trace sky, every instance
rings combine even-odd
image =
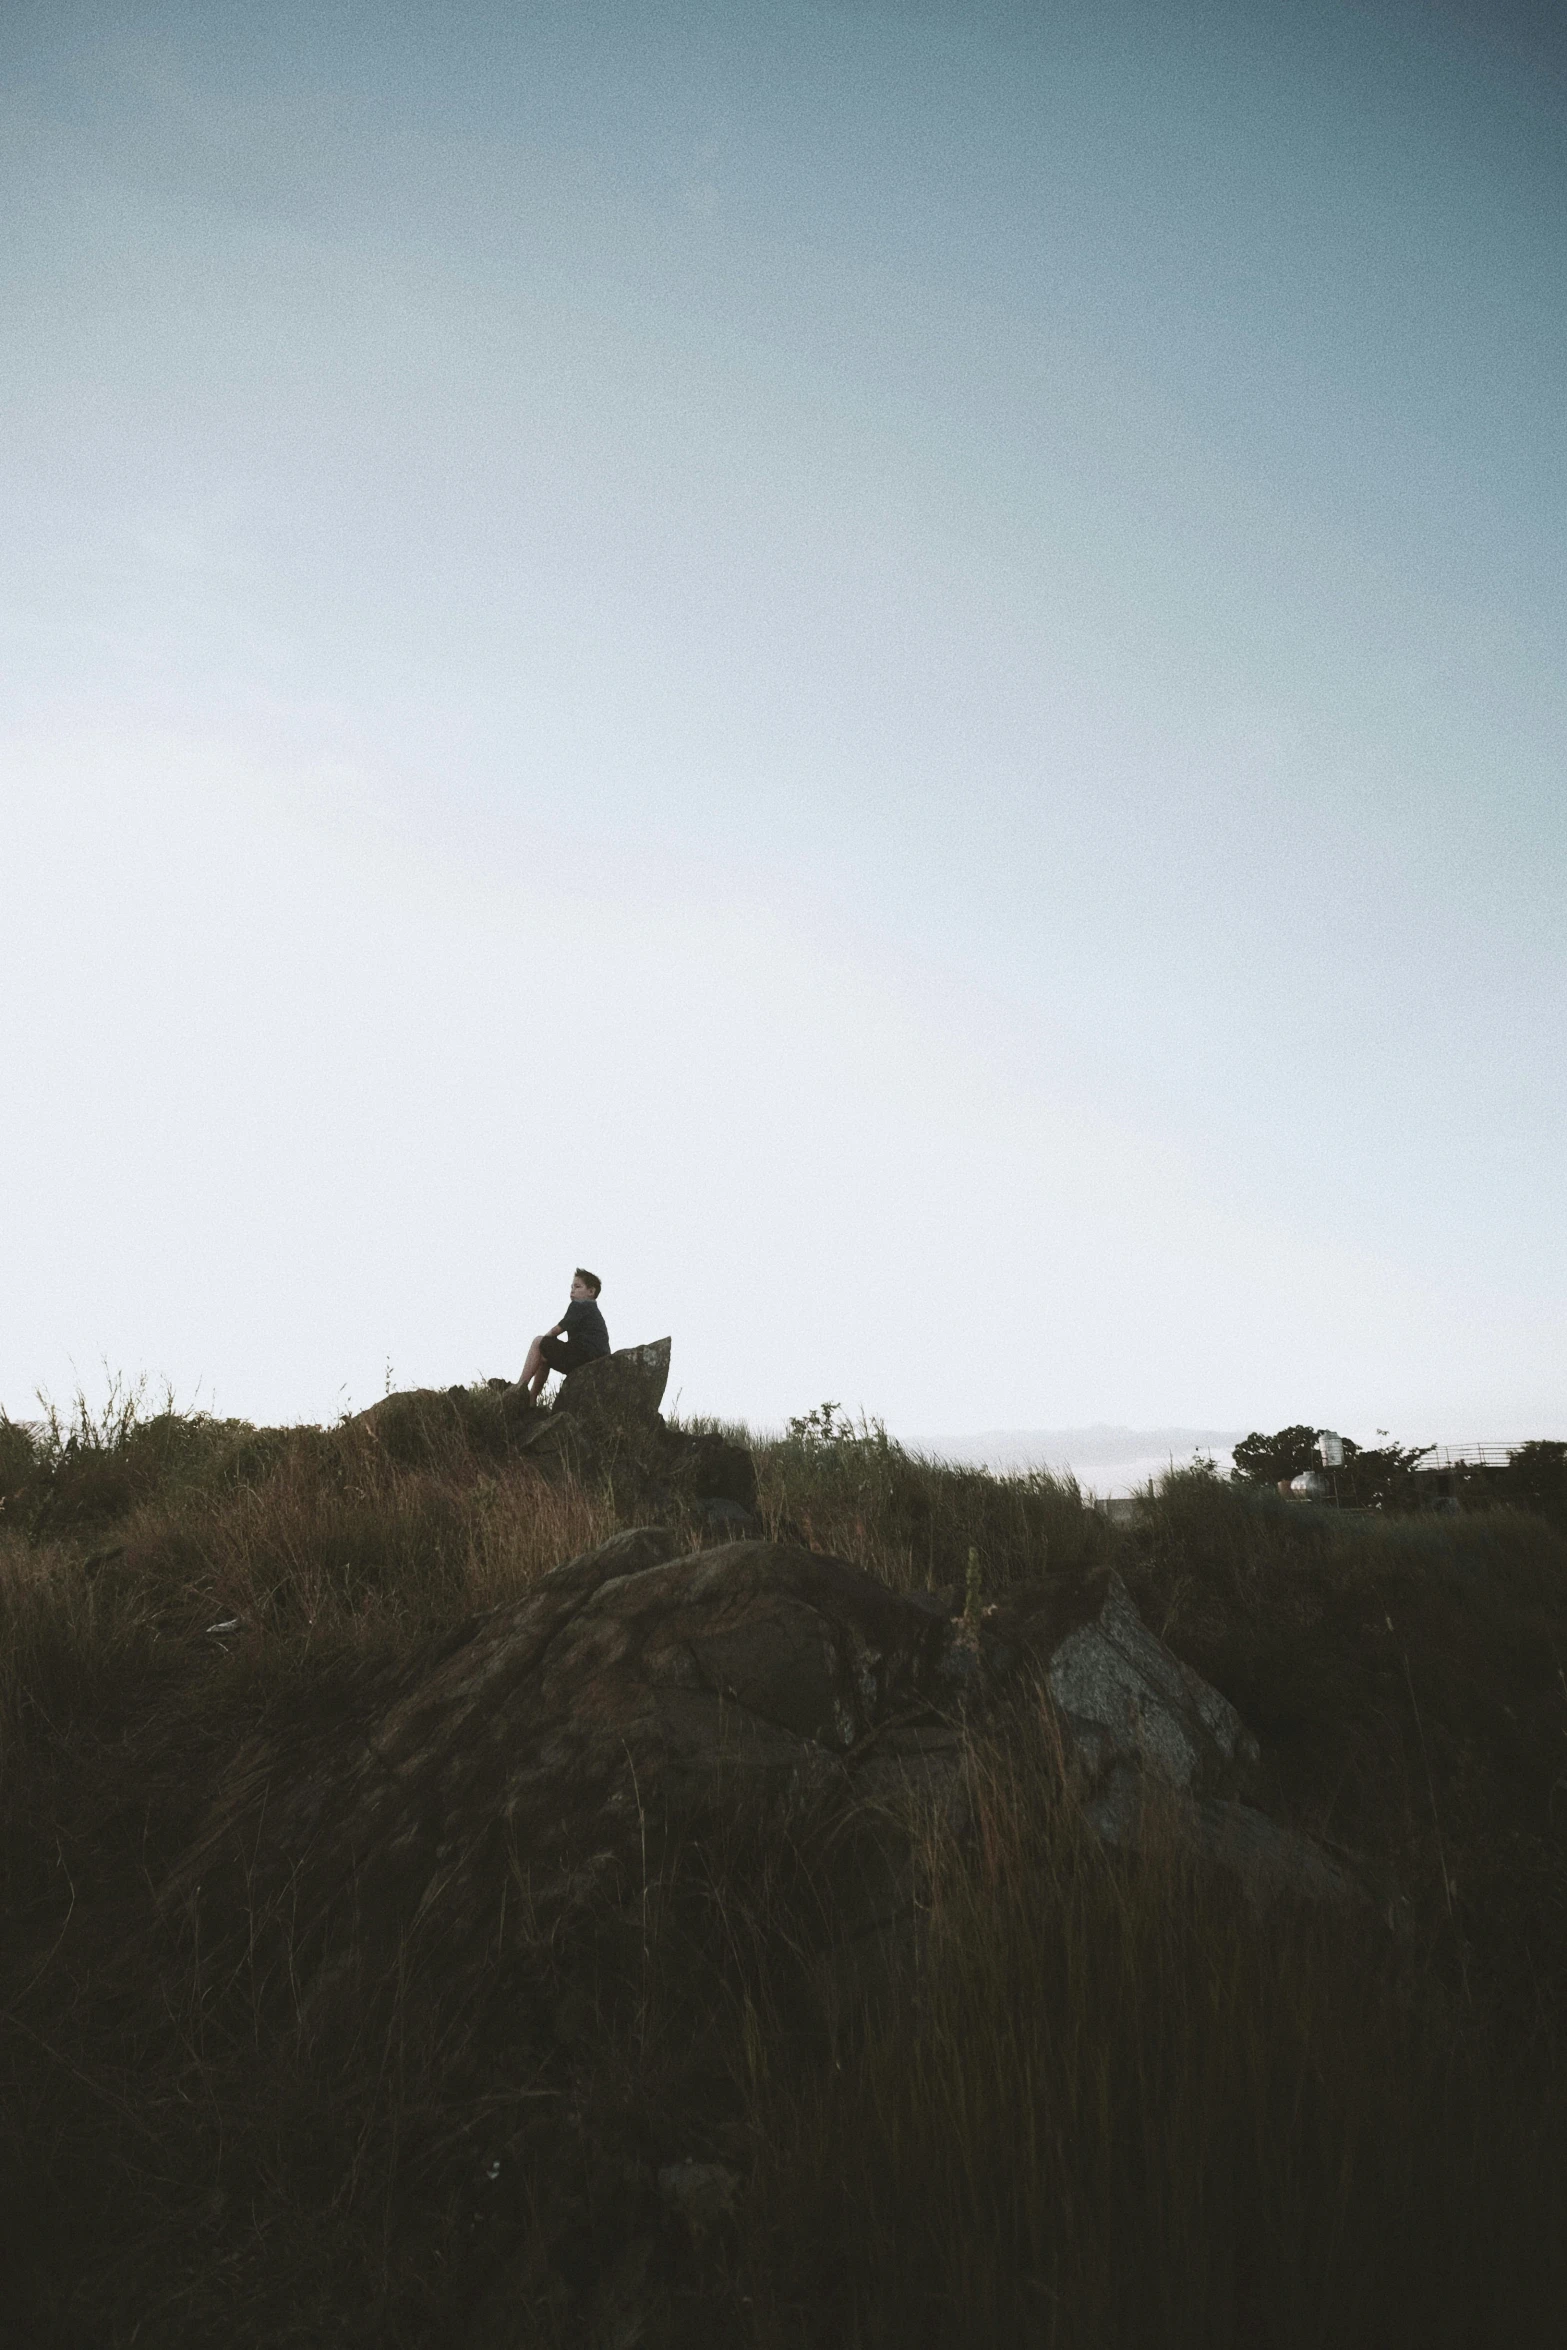
[[[1311,1423],[1405,1439],[1565,1435],[1563,1197],[1567,934],[1567,40],[1545,8],[1301,0],[1069,5],[544,5],[6,0],[0,39],[0,1405],[17,1417],[120,1372],[227,1414],[326,1418],[399,1387],[514,1373],[586,1263],[617,1344],[672,1333],[677,1408],[775,1424],[830,1397],[901,1432]]]

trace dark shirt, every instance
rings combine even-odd
[[[608,1355],[611,1350],[607,1328],[596,1300],[573,1300],[568,1304],[563,1320],[563,1335],[571,1346],[585,1355],[595,1357]]]

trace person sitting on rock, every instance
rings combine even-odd
[[[552,1370],[568,1373],[611,1352],[608,1332],[597,1302],[602,1286],[597,1276],[578,1266],[570,1286],[570,1302],[561,1321],[531,1342],[521,1382],[537,1400]]]

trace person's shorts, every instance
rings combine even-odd
[[[543,1360],[550,1369],[565,1373],[579,1368],[586,1363],[600,1358],[589,1350],[572,1344],[566,1337],[546,1336],[540,1340],[540,1350]]]

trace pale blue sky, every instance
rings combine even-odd
[[[315,1414],[402,1382],[514,1369],[579,1257],[600,1269],[617,1338],[673,1328],[684,1405],[773,1418],[833,1394],[911,1430],[1126,1421],[1567,1434],[1561,1343],[1567,538],[1567,73],[1543,12],[1296,4],[1140,8],[15,6],[0,29],[0,732],[9,1079],[0,1154],[0,1404],[117,1363],[263,1415]]]

